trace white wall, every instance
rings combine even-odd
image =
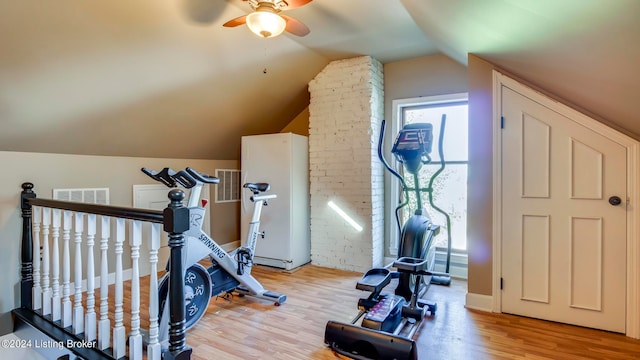
[[[10,310],[19,306],[20,251],[22,224],[20,204],[21,183],[32,182],[35,186],[34,190],[40,198],[51,198],[53,188],[69,188],[106,187],[110,189],[110,204],[120,206],[132,206],[133,193],[131,188],[135,184],[151,184],[156,183],[140,171],[141,166],[159,170],[164,167],[170,167],[177,170],[189,166],[207,174],[215,174],[215,168],[238,168],[238,162],[234,160],[203,160],[140,158],[72,155],[13,152],[0,152],[0,247],[0,263],[3,274],[0,279],[0,335],[12,331],[12,322],[9,314]],[[213,237],[217,239],[215,231],[215,224],[226,218],[230,221],[237,221],[237,203],[211,205],[210,210]],[[238,240],[237,230],[229,240],[222,233],[219,243]]]
[[[309,85],[311,97],[310,105],[309,138],[311,214],[311,259],[315,265],[363,272],[374,266],[379,266],[383,263],[384,231],[383,168],[377,158],[377,145],[375,136],[378,132],[384,111],[383,76],[381,63],[370,57],[359,57],[351,59],[335,61],[329,64]],[[362,231],[357,231],[328,206],[328,201],[332,201],[363,227]]]

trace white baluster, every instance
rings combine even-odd
[[[56,322],[61,319],[61,307],[60,286],[59,281],[60,265],[59,242],[61,219],[61,215],[62,211],[59,209],[53,209],[52,212],[53,217],[52,222],[52,261],[51,265],[52,281],[52,321]]]
[[[123,324],[123,279],[122,262],[123,244],[125,237],[125,220],[117,217],[116,222],[115,255],[116,253],[115,286],[115,325],[113,331],[113,357],[118,359],[126,355],[126,339],[125,328]]]
[[[86,270],[87,276],[87,288],[86,305],[85,324],[84,322],[85,329],[84,333],[86,341],[93,341],[97,339],[96,328],[95,297],[95,280],[94,257],[94,243],[96,231],[96,224],[97,214],[87,214],[87,266]]]
[[[84,332],[84,310],[82,306],[82,256],[81,254],[82,250],[81,246],[84,227],[84,213],[75,213],[75,223],[74,221],[75,239],[74,278],[75,293],[74,294],[73,319],[72,330],[75,335]]]
[[[110,217],[102,216],[101,219],[101,237],[100,244],[101,256],[100,301],[100,319],[98,323],[98,345],[99,349],[104,350],[110,347],[110,321],[108,317],[108,291],[109,283],[108,279],[109,275],[108,270],[108,243],[110,235]]]
[[[51,314],[51,297],[50,278],[49,274],[50,268],[50,253],[49,238],[51,219],[51,208],[42,207],[42,238],[41,242],[42,250],[42,264],[41,262],[42,270],[42,315],[46,316]]]
[[[62,327],[65,328],[72,326],[72,321],[73,317],[72,310],[72,305],[70,297],[71,292],[70,285],[70,243],[72,224],[72,211],[63,211],[63,250],[62,273],[63,282],[62,291]]]
[[[131,331],[129,337],[129,359],[142,359],[142,337],[140,331],[140,278],[139,267],[140,247],[142,240],[142,221],[131,221],[131,235],[129,239],[129,244],[131,247],[132,271],[131,292]]]
[[[158,250],[160,246],[160,238],[161,224],[151,223],[151,238],[149,243],[150,279],[149,302],[149,319],[150,323],[149,332],[149,343],[147,347],[147,358],[150,360],[161,360],[161,345],[158,340],[159,331],[158,326],[158,319],[159,307],[157,270],[158,256]]]
[[[42,213],[42,208],[34,206],[33,211],[32,223],[33,227],[32,241],[33,251],[33,287],[32,292],[33,310],[38,310],[42,308],[42,301],[41,274],[40,270],[41,262],[40,235],[40,228]]]

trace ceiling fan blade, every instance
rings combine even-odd
[[[223,24],[224,27],[234,27],[238,26],[243,25],[246,23],[246,15],[245,15],[237,18],[235,18]]]
[[[313,0],[283,0],[287,5],[286,10],[295,8],[300,7],[307,4]]]
[[[300,37],[305,36],[310,33],[309,28],[304,24],[298,20],[291,17],[285,15],[279,14],[279,15],[286,20],[286,25],[285,30],[290,33]]]

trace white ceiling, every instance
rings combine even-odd
[[[475,53],[553,92],[558,91],[576,103],[640,135],[640,127],[633,104],[640,91],[640,20],[640,0],[319,0],[285,13],[305,23],[312,31],[304,38],[288,35],[261,40],[245,27],[223,28],[222,23],[247,13],[250,7],[240,0],[112,0],[0,1],[0,150],[162,157],[237,159],[241,135],[278,131],[308,105],[307,83],[331,60],[369,54],[383,63],[441,53],[465,65],[468,53]]]

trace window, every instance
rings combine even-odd
[[[413,123],[426,122],[433,124],[433,133],[432,162],[422,166],[419,176],[421,188],[426,188],[431,177],[440,167],[440,157],[438,152],[441,117],[446,113],[446,124],[443,139],[444,169],[435,179],[433,185],[433,203],[450,216],[451,228],[452,248],[458,252],[466,253],[467,194],[468,142],[468,108],[467,93],[440,96],[398,100],[393,100],[394,118],[392,125],[392,132],[394,137],[402,126]],[[425,191],[422,195],[423,207],[427,209],[433,223],[441,226],[440,232],[436,238],[436,247],[446,248],[447,242],[446,217],[433,209],[428,200],[428,195]],[[389,251],[394,257],[397,253],[399,236],[395,222],[395,205],[390,207],[391,224]],[[401,214],[401,224],[411,216],[416,207],[415,194],[410,193],[408,206],[404,208]],[[391,203],[397,205],[400,201],[401,190],[398,180],[392,177],[391,194]],[[412,176],[406,176],[407,185],[413,188],[414,182]],[[400,165],[394,161],[398,170]]]

